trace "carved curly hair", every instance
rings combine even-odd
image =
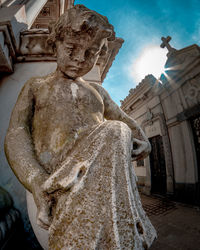
[[[48,43],[55,47],[56,40],[62,41],[65,37],[69,36],[73,36],[79,38],[83,34],[87,33],[90,37],[97,38],[107,38],[108,42],[115,39],[115,34],[113,26],[109,23],[107,17],[101,15],[94,11],[87,8],[83,5],[76,5],[65,12],[54,25],[49,27],[50,33],[49,37],[47,41]]]

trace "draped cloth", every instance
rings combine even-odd
[[[129,127],[122,122],[116,121],[106,121],[90,129],[86,136],[82,137],[70,152],[66,155],[66,159],[58,170],[54,172],[46,182],[44,186],[49,193],[57,195],[57,202],[53,209],[54,213],[53,220],[49,230],[49,249],[135,249],[147,249],[152,243],[156,236],[156,232],[142,207],[136,184],[136,178],[131,161],[131,155],[132,133]]]

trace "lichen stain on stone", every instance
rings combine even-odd
[[[77,84],[76,83],[72,83],[71,86],[72,95],[74,100],[76,100],[77,96],[77,92],[79,88]]]

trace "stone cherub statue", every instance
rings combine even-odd
[[[110,97],[103,87],[95,83],[88,83],[80,78],[91,70],[102,50],[106,50],[107,40],[115,38],[113,27],[108,22],[107,18],[81,5],[76,5],[60,17],[50,35],[49,40],[56,50],[57,54],[57,71],[45,77],[30,79],[23,88],[12,113],[10,123],[5,142],[5,150],[10,165],[20,181],[33,195],[38,210],[37,221],[40,226],[49,230],[49,249],[145,249],[149,247],[156,236],[156,232],[142,208],[136,185],[136,180],[131,162],[131,155],[136,160],[146,157],[150,151],[150,144],[142,129],[112,101]],[[137,148],[133,149],[133,143],[137,144]]]

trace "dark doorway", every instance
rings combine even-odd
[[[162,137],[159,135],[149,139],[152,147],[152,150],[150,154],[150,158],[151,176],[151,191],[152,193],[163,194],[163,195],[166,194],[166,169],[164,151]]]
[[[200,116],[197,116],[191,119],[191,125],[193,132],[195,146],[197,159],[197,165],[198,177],[198,181],[195,185],[195,197],[194,199],[196,204],[200,205]]]
[[[198,179],[200,182],[200,116],[196,117],[192,119],[191,120],[191,124],[193,132],[194,138],[195,147],[196,151],[197,158],[198,172]]]

